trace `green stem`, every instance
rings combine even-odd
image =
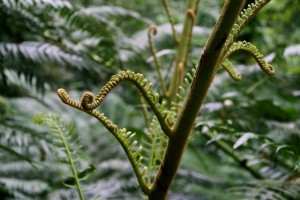
[[[150,126],[150,120],[148,114],[147,105],[144,100],[142,95],[140,93],[138,94],[140,103],[141,103],[143,115],[145,120],[146,127],[149,128]]]
[[[179,42],[179,40],[176,33],[175,27],[171,14],[170,7],[167,0],[163,0],[163,4],[166,11],[169,22],[171,26],[172,31],[172,35],[175,42],[177,45]]]
[[[170,106],[170,102],[175,100],[177,95],[179,86],[180,86],[183,81],[183,76],[186,65],[188,59],[190,48],[195,18],[200,0],[188,0],[187,2],[187,6],[185,19],[182,33],[180,38],[179,45],[177,51],[175,62],[173,75],[169,86],[168,93],[168,103]]]
[[[156,69],[161,86],[163,95],[165,98],[167,94],[166,86],[165,88],[165,84],[161,71],[161,66],[157,56],[156,52],[151,35],[151,31],[153,34],[154,35],[156,35],[157,31],[157,28],[153,25],[152,24],[149,28],[148,33],[148,41],[151,52],[154,59],[154,63],[156,67]]]
[[[155,180],[152,186],[150,195],[149,196],[150,200],[162,200],[167,198],[167,193],[172,181],[174,178],[180,163],[181,158],[186,147],[189,135],[193,127],[194,121],[197,116],[208,90],[215,75],[215,73],[219,65],[220,55],[229,33],[239,13],[241,8],[244,4],[244,0],[226,0],[220,17],[209,39],[205,49],[202,53],[194,79],[178,118],[173,128],[173,137],[170,137],[164,157]]]
[[[73,160],[71,154],[67,141],[65,139],[64,135],[61,130],[59,126],[55,123],[53,123],[53,124],[59,132],[61,140],[62,140],[65,150],[67,154],[68,162],[69,160],[69,165],[71,169],[75,182],[77,191],[79,195],[80,200],[84,200],[83,194],[80,186],[80,182],[78,176]]]

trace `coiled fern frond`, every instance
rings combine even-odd
[[[127,157],[128,157],[144,193],[148,194],[150,190],[148,185],[143,177],[147,170],[145,166],[141,165],[143,158],[141,154],[142,146],[137,146],[138,142],[136,140],[132,141],[134,134],[129,132],[125,129],[119,129],[117,125],[110,120],[102,113],[95,109],[102,103],[109,92],[120,83],[126,80],[134,84],[138,89],[153,111],[162,129],[167,136],[171,137],[171,129],[166,121],[167,115],[162,104],[159,108],[157,105],[159,101],[159,93],[152,93],[152,84],[145,79],[142,74],[131,72],[133,71],[122,71],[115,75],[113,75],[106,85],[101,89],[95,97],[91,92],[86,92],[83,94],[80,103],[70,98],[67,92],[63,89],[58,89],[57,93],[63,102],[73,107],[83,111],[91,115],[99,120],[116,138],[122,146],[126,153]]]
[[[171,132],[168,125],[165,121],[166,116],[166,112],[164,110],[164,106],[158,107],[157,106],[159,99],[159,93],[152,93],[152,84],[147,82],[149,80],[144,79],[143,75],[138,73],[133,72],[128,70],[129,71],[122,71],[115,75],[113,75],[106,85],[99,91],[95,98],[91,92],[84,93],[81,99],[80,103],[70,98],[67,92],[63,89],[58,89],[57,93],[63,102],[71,106],[88,113],[92,115],[98,119],[106,128],[112,132],[115,132],[116,125],[115,125],[109,120],[101,113],[95,110],[103,101],[109,92],[120,83],[125,80],[129,81],[135,85],[150,106],[157,118],[162,128],[168,136]]]

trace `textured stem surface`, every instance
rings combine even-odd
[[[170,138],[161,166],[151,189],[150,200],[162,200],[167,198],[167,193],[179,166],[182,155],[187,144],[188,138],[193,126],[194,121],[197,116],[208,90],[215,75],[215,73],[219,65],[220,56],[224,45],[230,31],[237,18],[240,11],[245,2],[244,0],[226,0],[220,17],[206,45],[205,49],[202,53],[195,76],[188,94],[177,121],[173,127],[174,137]]]

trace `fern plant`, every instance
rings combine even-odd
[[[78,139],[74,133],[75,133],[74,129],[64,122],[61,121],[59,116],[49,115],[35,114],[34,119],[35,123],[40,124],[44,124],[48,126],[55,137],[54,136],[53,140],[56,146],[64,151],[64,155],[57,155],[61,158],[59,159],[63,158],[65,164],[70,167],[71,174],[66,176],[73,181],[76,189],[80,200],[84,199],[83,190],[81,186],[80,181],[84,178],[91,172],[93,171],[94,167],[84,169],[80,173],[77,169],[76,163],[78,159],[77,157],[79,154],[80,148],[76,142]],[[63,182],[66,186],[72,187],[71,183],[67,182]]]
[[[197,12],[199,1],[195,0],[189,0],[187,3],[186,14],[183,32],[178,40],[176,32],[170,12],[170,8],[167,1],[163,1],[170,22],[172,27],[174,41],[178,46],[177,52],[173,66],[173,73],[168,85],[162,77],[160,64],[153,45],[150,31],[156,31],[154,26],[151,26],[149,30],[148,39],[155,63],[162,90],[162,98],[156,93],[152,93],[152,85],[140,74],[129,71],[124,71],[112,76],[109,82],[100,90],[96,96],[89,92],[84,93],[80,101],[76,101],[70,98],[68,93],[63,89],[58,89],[57,93],[63,102],[77,109],[85,112],[91,115],[100,121],[115,137],[120,143],[129,159],[138,181],[140,188],[149,199],[166,199],[170,186],[179,167],[180,161],[189,140],[195,121],[219,66],[223,66],[234,79],[238,80],[242,77],[233,67],[228,58],[234,51],[243,50],[252,55],[263,71],[270,75],[274,74],[274,68],[266,62],[262,55],[255,46],[248,42],[235,42],[236,38],[252,17],[253,18],[260,9],[271,0],[257,0],[241,12],[240,12],[246,1],[225,1],[221,14],[205,46],[202,51],[200,59],[192,76],[190,76],[191,82],[187,93],[182,102],[177,97],[183,82],[185,70],[186,69],[192,35],[192,30]],[[135,135],[125,129],[121,129],[101,112],[96,109],[104,100],[107,95],[112,89],[125,80],[136,86],[145,101],[154,115],[154,121],[150,123],[146,120],[149,127],[149,133],[145,135],[145,140],[139,142],[133,139]],[[155,121],[159,124],[161,130],[157,130],[153,133],[153,125]],[[228,150],[227,144],[219,143],[219,146],[226,151]],[[250,167],[246,165],[247,170],[251,171],[259,176],[261,175]],[[144,115],[147,119],[149,109],[144,109]],[[144,152],[143,147],[149,148],[146,154],[140,153]],[[234,148],[240,145],[238,140]],[[163,100],[162,105],[159,105],[161,100]],[[146,155],[146,159],[142,156]],[[144,158],[147,162],[143,162]],[[237,158],[237,161],[242,161]]]

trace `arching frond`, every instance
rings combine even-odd
[[[233,79],[237,81],[241,80],[241,74],[235,70],[233,64],[226,58],[221,65],[228,73]]]
[[[269,75],[273,75],[275,73],[275,69],[271,66],[273,65],[268,64],[264,58],[264,57],[254,45],[249,42],[244,42],[246,41],[240,42],[240,41],[232,44],[232,45],[223,58],[226,59],[233,53],[240,50],[245,51],[249,53],[253,56],[260,67],[265,73]]]
[[[96,117],[109,130],[113,133],[116,126],[112,125],[113,123],[109,121],[105,121],[108,119],[102,114],[95,110],[94,109],[98,107],[103,101],[109,92],[116,86],[120,83],[126,80],[132,82],[136,86],[147,102],[152,109],[166,135],[170,136],[171,132],[170,128],[165,120],[166,116],[166,112],[164,112],[164,106],[158,107],[157,105],[159,101],[159,93],[152,93],[152,84],[147,82],[149,80],[144,79],[143,75],[138,73],[133,72],[128,70],[129,71],[122,71],[115,75],[113,75],[106,85],[99,91],[95,98],[93,94],[89,92],[84,93],[81,99],[80,103],[70,98],[67,92],[63,89],[58,89],[57,92],[62,101],[67,104],[73,107],[88,113]]]

